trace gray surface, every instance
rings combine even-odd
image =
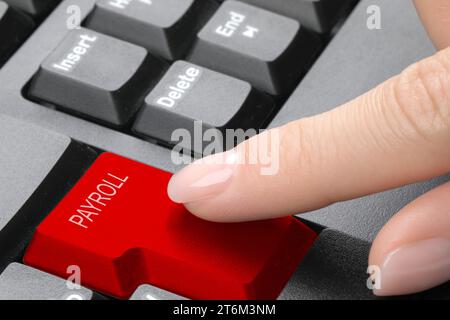
[[[420,300],[424,299],[445,300],[450,300],[450,282],[443,284],[439,287],[416,294],[391,298],[376,297],[368,287],[367,259],[371,243],[328,228],[321,233],[293,276],[280,295],[278,299],[283,300],[362,300],[403,299]]]
[[[68,137],[19,121],[4,116],[0,114],[0,166],[1,170],[0,179],[0,193],[1,197],[0,206],[0,230],[4,228],[9,221],[14,216],[43,180],[59,159],[70,143],[70,139]]]
[[[0,300],[88,300],[92,299],[93,293],[92,291],[82,287],[76,288],[71,288],[66,284],[66,280],[62,279],[18,263],[11,263],[0,275]]]
[[[279,57],[286,52],[300,31],[300,26],[297,21],[238,1],[231,0],[223,3],[210,20],[198,34],[198,41],[194,47],[188,59],[193,62],[248,81],[254,86],[271,94],[277,94],[281,91],[271,69],[272,65],[282,59],[286,63],[286,57]],[[256,33],[249,34],[249,27],[258,29]],[[230,22],[235,23],[230,26]],[[219,29],[221,33],[217,33]]]
[[[363,0],[302,82],[294,94],[271,124],[272,128],[292,120],[321,113],[352,99],[399,72],[408,65],[435,52],[418,18],[410,0]],[[372,240],[384,223],[403,206],[422,193],[446,179],[442,179],[429,183],[415,185],[356,200],[338,204],[315,212],[302,215],[304,218],[349,234],[361,239]],[[370,30],[366,28],[366,7],[375,4],[381,7],[382,30]]]
[[[187,300],[187,298],[180,296],[164,290],[155,287],[150,285],[142,285],[138,287],[138,288],[130,298],[130,300]]]
[[[180,54],[186,41],[194,37],[193,31],[195,24],[196,17],[190,17],[191,23],[182,28],[178,28],[176,32],[167,32],[172,28],[176,27],[177,23],[181,22],[193,4],[193,0],[153,0],[152,4],[150,5],[140,1],[132,1],[127,5],[123,7],[119,7],[112,5],[110,0],[98,0],[95,9],[86,25],[89,28],[143,46],[151,52],[167,59],[172,59]]]
[[[333,230],[325,230],[320,235],[307,255],[294,275],[292,280],[288,284],[279,296],[279,300],[314,299],[374,299],[375,297],[366,285],[367,280],[369,276],[366,272],[367,266],[367,256],[370,248],[370,244],[364,241],[350,237],[346,235]]]

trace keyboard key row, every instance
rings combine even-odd
[[[298,79],[302,71],[319,47],[316,39],[295,20],[237,1],[230,0],[223,3],[198,34],[197,40],[187,60],[248,81],[258,88],[273,95],[279,95],[288,92]],[[95,9],[86,22],[86,27],[144,47],[153,54],[171,60],[183,57],[193,42],[203,21],[199,17],[203,16],[202,11],[213,11],[206,4],[211,1],[177,0],[134,1],[126,0],[101,0],[96,3]]]
[[[154,81],[166,67],[166,63],[150,55],[141,47],[85,29],[80,29],[72,32],[42,64],[30,86],[29,93],[32,97],[49,102],[76,113],[80,113],[111,125],[123,126],[129,123],[142,101],[142,96],[154,86]],[[193,129],[195,121],[201,120],[205,129],[214,128],[221,130],[237,128],[261,128],[275,109],[274,102],[266,95],[252,88],[249,83],[184,61],[178,61],[172,65],[165,75],[147,96],[143,107],[134,126],[136,133],[168,143],[171,142],[171,135],[177,128]]]
[[[181,1],[171,7],[170,18],[160,18],[168,9],[169,1],[120,1],[98,2],[86,25],[99,29],[103,25],[109,35],[86,28],[73,29],[45,60],[30,83],[28,94],[32,99],[56,106],[62,110],[91,119],[100,123],[123,129],[138,136],[170,146],[179,143],[171,138],[176,129],[184,129],[192,133],[198,121],[202,130],[215,129],[219,134],[229,129],[260,129],[265,127],[277,110],[277,105],[268,94],[278,97],[288,92],[295,84],[318,47],[313,36],[296,21],[237,1],[228,1],[222,4],[199,33],[187,61],[180,60],[169,66],[165,59],[179,55],[173,51],[159,52],[160,59],[154,48],[166,48],[162,44],[176,43],[180,36],[191,42],[187,29],[178,27],[186,19],[190,21],[192,14],[201,15],[195,4],[201,1]],[[129,39],[119,30],[128,30],[128,25],[119,28],[121,22],[112,24],[110,14],[122,15],[117,20],[128,24],[138,16],[140,20],[153,21],[146,26],[148,35],[137,32],[133,34],[148,42],[143,48],[135,43],[143,43],[137,38]],[[183,148],[201,154],[204,147],[196,148],[191,143]]]
[[[171,60],[182,59],[195,39],[195,35],[217,8],[222,1],[206,0],[97,0],[93,11],[85,22],[86,27],[141,46],[158,56]],[[33,23],[29,18],[25,19],[23,13],[33,18],[35,23],[41,22],[45,17],[62,0],[1,0],[0,5],[0,67],[10,55],[26,38],[34,28]],[[256,0],[241,0],[250,4],[297,20],[302,26],[319,33],[327,33],[354,0],[331,1],[327,0],[288,0],[278,1]],[[22,12],[8,12],[7,23],[2,22],[6,4]],[[249,35],[254,35],[258,28],[251,26],[243,32]]]

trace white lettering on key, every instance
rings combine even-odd
[[[190,67],[186,69],[185,73],[177,77],[177,83],[168,87],[168,90],[166,94],[156,99],[156,104],[165,107],[169,108],[173,108],[179,100],[181,100],[197,80],[201,72],[200,69],[194,67]]]
[[[88,229],[89,225],[94,222],[94,217],[98,216],[113,198],[129,179],[128,176],[121,178],[110,173],[108,173],[106,178],[101,181],[96,187],[95,191],[85,198],[84,203],[80,205],[75,214],[69,218],[69,222],[70,222],[84,229]]]
[[[230,16],[230,19],[223,25],[218,26],[215,32],[220,35],[224,36],[225,37],[231,37],[243,22],[245,21],[246,17],[245,15],[231,11],[229,12]]]
[[[111,6],[124,10],[133,0],[111,0],[107,3]],[[145,4],[150,5],[154,4],[153,3],[152,0],[139,0],[137,1]]]
[[[86,34],[80,35],[80,40],[76,46],[72,48],[72,50],[61,62],[53,64],[54,68],[68,72],[70,72],[73,68],[81,59],[88,51],[91,47],[91,44],[97,40],[97,36],[90,36]]]
[[[246,29],[243,33],[243,35],[249,38],[254,38],[259,31],[259,29],[248,25],[247,24]]]

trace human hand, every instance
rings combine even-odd
[[[320,115],[295,121],[252,138],[228,152],[208,157],[187,167],[173,177],[167,189],[172,201],[182,203],[195,215],[212,221],[229,222],[265,219],[309,211],[338,202],[428,179],[450,172],[450,47],[450,0],[415,0],[416,6],[431,37],[440,51],[433,56],[419,62],[365,94],[335,109]],[[380,266],[381,288],[374,291],[378,295],[394,295],[411,293],[425,290],[450,280],[450,182],[423,195],[404,208],[385,225],[373,243],[368,264]],[[272,137],[280,137],[276,148],[270,150],[269,158],[278,157],[279,169],[275,174],[261,174],[267,164],[254,157],[255,150],[267,150],[267,142],[277,140]]]

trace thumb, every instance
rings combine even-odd
[[[193,214],[208,220],[225,222],[264,219],[294,214],[319,208],[337,201],[345,200],[437,176],[450,171],[450,75],[450,49],[446,49],[433,56],[411,66],[399,75],[392,78],[371,91],[346,104],[326,113],[309,118],[301,119],[251,138],[230,151],[204,158],[185,168],[173,177],[168,186],[168,194],[173,201],[184,204]]]
[[[381,296],[407,294],[418,292],[426,290],[450,280],[450,183],[446,183],[420,197],[401,210],[384,226],[373,243],[369,260],[372,270],[377,272],[372,274],[375,286],[374,293]]]

